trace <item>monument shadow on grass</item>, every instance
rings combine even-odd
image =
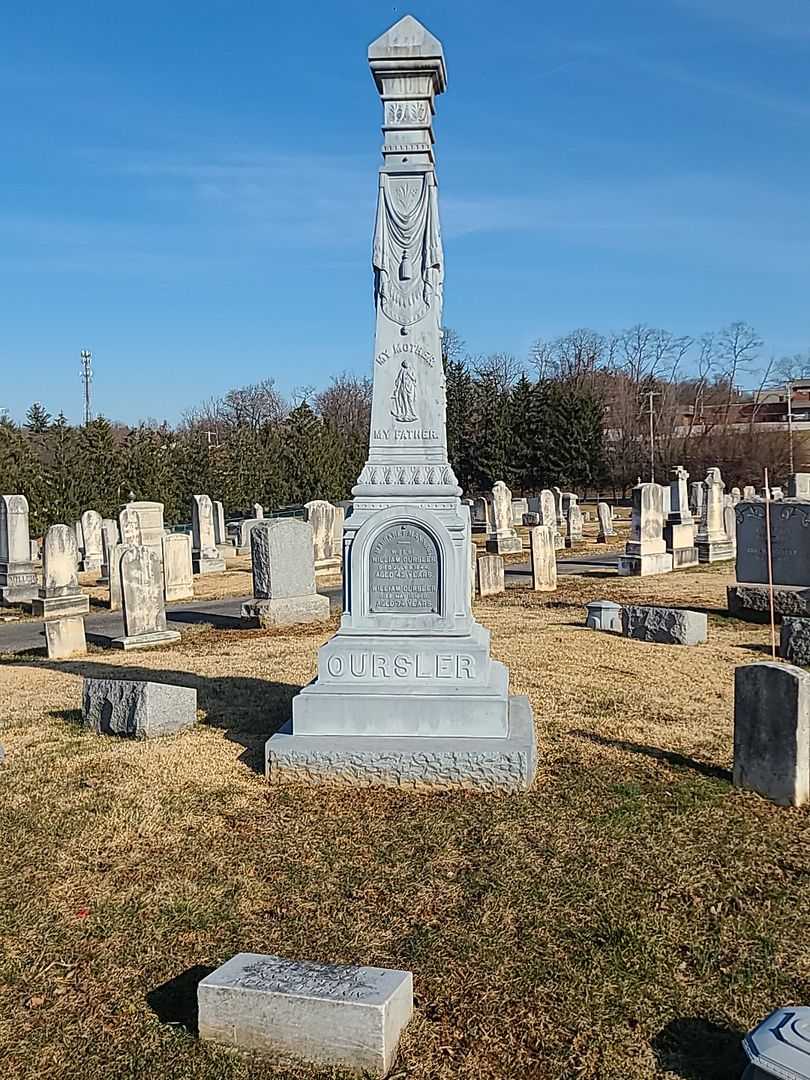
[[[614,739],[581,729],[571,731],[572,735],[584,738],[598,745],[619,749],[665,762],[677,768],[685,768],[711,779],[717,779],[732,783],[732,772],[724,767],[707,763],[673,751],[620,739]]]
[[[745,1032],[698,1017],[689,1017],[671,1020],[652,1041],[651,1045],[660,1068],[684,1080],[739,1080],[747,1060],[740,1044]]]
[[[147,993],[146,1001],[161,1023],[179,1026],[192,1035],[198,1035],[198,1012],[197,989],[200,982],[214,971],[214,967],[197,964]]]
[[[300,685],[239,676],[209,677],[186,671],[166,670],[126,665],[115,665],[89,658],[55,662],[38,660],[35,666],[95,679],[141,680],[196,689],[198,707],[205,715],[201,723],[224,731],[227,738],[245,749],[239,760],[260,774],[264,775],[264,747],[266,740],[283,726],[290,719],[293,698],[301,689]],[[53,713],[72,723],[79,719],[77,710],[67,710]]]

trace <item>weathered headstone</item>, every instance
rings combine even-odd
[[[724,506],[723,511],[724,530],[726,538],[731,546],[732,552],[731,557],[736,557],[736,507],[732,502]]]
[[[663,534],[663,517],[660,486],[653,483],[641,483],[634,487],[632,493],[633,497],[630,538],[625,544],[625,554],[620,558],[618,571],[621,576],[636,575],[644,576],[672,571],[672,554],[667,552]]]
[[[555,510],[558,529],[561,529],[565,522],[563,510],[563,493],[559,487],[553,486],[551,489],[555,504]]]
[[[690,474],[679,464],[672,469],[672,478],[670,484],[670,504],[663,532],[666,549],[672,556],[673,570],[698,565],[698,553],[694,544],[695,534],[695,523],[689,507],[687,482]]]
[[[530,529],[529,536],[530,562],[532,577],[532,587],[534,591],[555,591],[557,587],[557,571],[554,540],[555,526],[539,525]]]
[[[194,598],[192,544],[191,534],[185,533],[172,533],[164,535],[162,543],[163,549],[164,596],[167,603]]]
[[[320,1066],[335,1066],[368,1077],[385,1078],[393,1065],[401,1034],[413,1013],[412,973],[378,968],[291,961],[268,955],[240,953],[202,980],[198,986],[199,1038],[271,1058],[287,1055]]]
[[[704,483],[705,497],[700,525],[695,538],[700,563],[710,563],[734,558],[733,544],[728,540],[724,516],[724,486],[719,469],[715,467],[709,469]]]
[[[77,520],[74,524],[74,529],[77,545],[77,549],[79,556],[79,561],[81,561],[84,549],[84,543],[81,520]]]
[[[752,485],[746,485],[743,489],[742,501],[753,501],[756,497],[756,488]]]
[[[84,547],[82,566],[84,571],[96,570],[100,569],[102,560],[102,516],[96,511],[91,509],[84,512],[81,518]]]
[[[486,532],[491,531],[491,518],[490,505],[485,497],[480,496],[473,499],[473,506],[471,515],[473,531],[480,532]]]
[[[213,520],[215,545],[218,549],[221,546],[231,546],[226,530],[225,522],[224,507],[222,502],[218,500],[213,500]]]
[[[122,609],[123,600],[122,595],[120,567],[122,554],[126,545],[117,543],[110,550],[108,568],[109,609],[113,611]]]
[[[741,500],[741,494],[739,486],[734,486],[731,490],[732,505],[736,506]]]
[[[209,495],[193,495],[192,518],[193,572],[200,575],[224,571],[225,561],[218,552],[215,539],[213,505]]]
[[[335,505],[335,513],[333,525],[333,543],[332,548],[334,556],[342,561],[342,554],[343,534],[345,522],[346,511],[344,507],[339,504]]]
[[[560,529],[560,522],[557,515],[556,504],[554,492],[548,489],[542,489],[539,497],[538,510],[540,514],[540,524],[549,526],[553,526],[554,534],[554,543],[555,549],[563,548],[564,544],[564,538]]]
[[[586,603],[586,627],[616,633],[621,633],[622,627],[621,614],[622,610],[621,605],[615,602],[606,600],[599,600]]]
[[[254,519],[260,520],[264,518],[264,510],[261,504],[255,503],[252,508],[252,514]]]
[[[109,584],[109,568],[111,551],[120,541],[119,531],[117,522],[112,519],[103,519],[101,527],[102,557],[99,584]]]
[[[196,722],[197,692],[192,688],[162,683],[116,679],[98,679],[86,678],[83,683],[82,714],[84,726],[99,734],[114,735],[139,739],[152,738],[175,733],[193,726]]]
[[[791,665],[773,662],[763,662],[735,668],[733,781],[735,786],[756,792],[781,805],[803,806],[810,801],[810,673]]]
[[[522,525],[523,515],[528,512],[528,500],[525,498],[512,498],[512,522],[513,526]]]
[[[242,605],[242,620],[259,623],[262,627],[281,626],[326,621],[330,614],[329,598],[316,593],[312,530],[309,523],[293,518],[280,518],[263,522],[251,530],[252,566],[254,589],[254,599]]]
[[[528,786],[534,773],[534,731],[527,699],[510,697],[508,670],[490,657],[488,632],[473,619],[469,598],[469,519],[447,454],[446,399],[441,356],[443,262],[432,139],[434,97],[445,89],[445,65],[440,43],[408,15],[371,46],[368,57],[384,105],[384,165],[380,173],[374,251],[376,330],[369,455],[354,491],[353,513],[344,522],[344,606],[339,632],[319,650],[317,679],[293,699],[292,734],[275,734],[266,745],[270,780],[436,787],[519,790]],[[496,532],[511,532],[511,494],[495,521]]]
[[[115,646],[128,650],[153,647],[180,640],[180,632],[167,629],[165,607],[162,556],[153,546],[122,546],[119,564],[124,618],[124,636],[112,640]]]
[[[476,566],[477,580],[477,591],[480,598],[504,593],[505,589],[504,568],[504,561],[501,556],[488,554],[479,556]]]
[[[340,549],[335,546],[335,525],[337,510],[334,505],[324,500],[313,500],[305,504],[305,519],[311,526],[313,539],[315,567],[316,572],[337,568],[340,564]]]
[[[708,627],[706,612],[645,605],[625,605],[622,610],[622,634],[626,637],[646,642],[675,645],[695,645],[705,643],[707,639]]]
[[[235,554],[240,555],[251,554],[251,534],[255,526],[263,523],[264,519],[254,518],[249,518],[240,520],[234,527],[235,531],[234,536]]]
[[[74,530],[69,526],[61,524],[52,525],[46,534],[43,551],[43,583],[32,603],[33,614],[46,620],[69,616],[83,616],[89,612],[89,597],[82,592],[78,582],[77,565],[77,549]]]
[[[704,481],[695,481],[690,486],[690,509],[693,519],[699,523],[703,515],[706,491]]]
[[[60,617],[50,618],[45,623],[45,634],[47,655],[50,660],[58,660],[85,655],[87,651],[84,619],[84,615],[72,615]]]
[[[486,539],[486,550],[491,553],[502,555],[510,553],[520,553],[522,549],[522,541],[517,535],[512,524],[512,498],[510,489],[501,481],[497,481],[494,485],[492,491],[492,502],[493,524],[492,530]]]
[[[789,475],[787,485],[787,497],[793,499],[806,500],[810,501],[810,473],[804,472],[799,472]]]
[[[29,525],[29,507],[24,495],[0,495],[0,605],[29,604],[37,594],[37,576],[31,559]]]
[[[597,505],[597,519],[598,523],[597,542],[602,543],[606,543],[609,537],[615,536],[610,506],[605,502],[600,501]]]
[[[119,513],[120,542],[126,545],[149,546],[160,552],[164,533],[164,506],[163,502],[147,501],[132,501],[127,503]]]
[[[803,667],[810,667],[810,618],[784,617],[781,622],[780,633],[780,656],[792,664]]]
[[[565,548],[575,548],[584,544],[583,529],[583,514],[576,500],[576,496],[573,496],[569,501],[565,511],[566,523]]]

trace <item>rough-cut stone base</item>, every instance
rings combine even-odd
[[[134,738],[149,738],[172,734],[195,725],[197,697],[195,688],[139,680],[107,679],[85,679],[83,685],[82,713],[84,725],[97,733]]]
[[[254,599],[243,604],[241,610],[241,621],[248,626],[267,628],[327,621],[330,616],[330,603],[328,597],[316,593],[308,595],[293,597],[265,599]]]
[[[198,575],[221,572],[225,570],[225,561],[222,557],[210,558],[202,558],[194,556],[192,562],[193,574]]]
[[[780,638],[780,656],[790,663],[804,667],[810,666],[810,619],[805,619],[793,617],[785,617],[782,622]]]
[[[622,636],[646,642],[675,645],[695,645],[705,643],[707,639],[707,615],[703,612],[654,606],[634,605],[627,605],[621,610]]]
[[[673,568],[672,554],[667,552],[644,555],[624,555],[620,557],[617,573],[621,576],[647,576],[671,572]]]
[[[729,614],[752,621],[765,622],[769,620],[770,605],[769,598],[769,587],[763,584],[740,583],[727,587],[727,602]],[[774,608],[776,616],[810,617],[810,589],[797,586],[781,586],[774,586]]]
[[[486,550],[488,553],[501,555],[519,553],[523,551],[521,538],[517,536],[512,537],[490,538],[486,539]]]
[[[532,784],[536,768],[535,732],[530,704],[526,696],[510,696],[509,701],[509,735],[505,738],[476,738],[349,736],[307,736],[279,732],[266,742],[266,776],[274,784],[304,783],[309,785],[332,784],[363,787],[380,786],[417,790],[448,789],[513,792],[525,790]]]
[[[112,639],[111,646],[128,651],[151,648],[175,642],[181,639],[180,631],[167,630],[159,632]]]
[[[80,593],[68,596],[47,597],[37,596],[32,602],[32,614],[45,620],[54,619],[77,615],[85,615],[89,613],[89,596]]]
[[[45,633],[48,658],[57,660],[86,654],[87,650],[84,621],[84,617],[79,614],[56,619],[52,618],[45,622]]]
[[[699,562],[702,564],[708,564],[721,561],[727,561],[735,558],[735,544],[731,541],[716,541],[708,542],[698,539],[695,543],[698,553]]]

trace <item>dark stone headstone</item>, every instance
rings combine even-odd
[[[773,585],[810,586],[810,503],[792,502],[781,502],[777,505],[770,504]],[[737,551],[736,576],[738,582],[768,583],[766,519],[766,502],[740,502],[736,508]]]

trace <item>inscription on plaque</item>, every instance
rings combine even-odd
[[[810,506],[800,503],[772,503],[770,509],[773,581],[774,585],[810,587]],[[737,553],[736,576],[738,582],[768,584],[767,545],[765,503],[743,503],[736,506],[736,523]]]
[[[439,613],[439,556],[436,543],[422,527],[408,523],[396,523],[385,528],[372,544],[369,557],[369,610],[373,613]]]

